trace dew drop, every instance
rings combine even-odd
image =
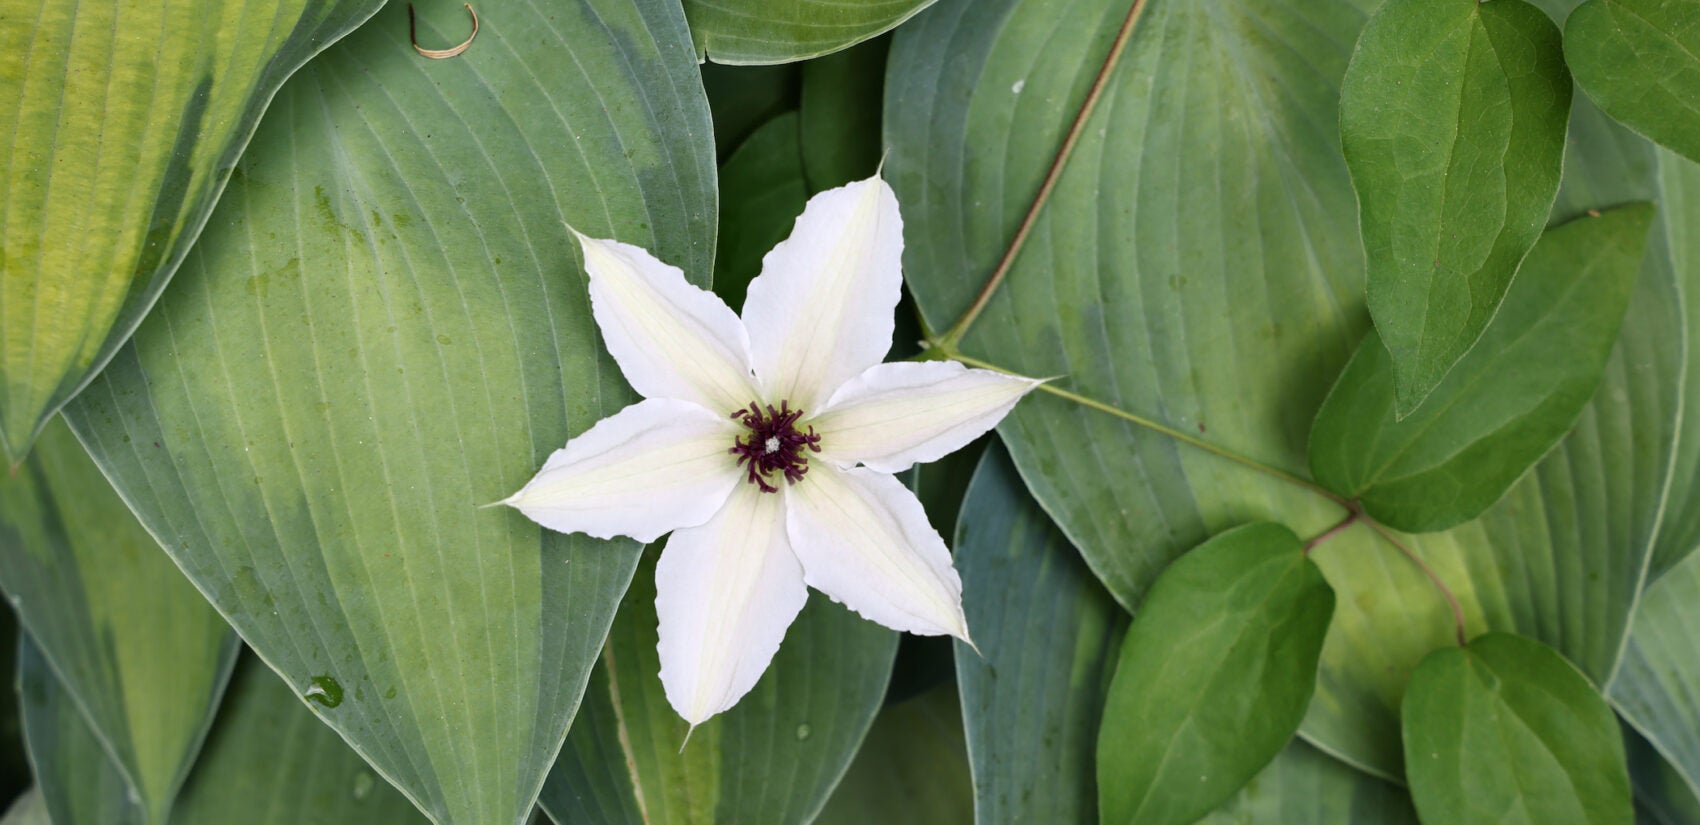
[[[328,675],[313,677],[310,688],[303,694],[303,698],[313,701],[327,708],[335,708],[343,702],[343,687],[332,677]]]
[[[796,728],[795,735],[797,740],[802,741],[807,740],[812,734],[812,727],[805,723],[800,725]]]
[[[374,785],[374,780],[371,774],[364,771],[359,771],[354,777],[352,793],[355,800],[362,800],[370,794]]]

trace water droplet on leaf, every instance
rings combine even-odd
[[[798,726],[795,733],[797,740],[802,741],[807,740],[812,734],[812,727],[805,723]]]
[[[313,677],[310,688],[303,694],[303,698],[313,701],[327,708],[334,708],[341,704],[343,699],[343,688],[335,679],[328,675]]]
[[[360,801],[369,795],[374,785],[374,780],[371,774],[362,771],[355,774],[353,785],[353,798]]]

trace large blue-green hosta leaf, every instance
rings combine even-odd
[[[564,749],[545,787],[541,803],[560,825],[611,825],[621,823],[803,822],[816,816],[854,757],[884,697],[898,636],[816,593],[789,629],[776,657],[755,687],[733,708],[699,726],[685,741],[689,726],[667,702],[659,676],[654,574],[657,553],[650,551],[640,567],[613,626]]]
[[[239,647],[234,632],[198,593],[128,509],[63,422],[55,418],[43,432],[36,448],[15,474],[0,478],[0,580],[31,639],[26,661],[52,674],[32,676],[25,685],[52,682],[65,707],[78,709],[83,719],[60,727],[68,738],[92,737],[126,794],[135,798],[138,821],[163,823],[196,756]],[[38,780],[52,800],[60,794],[82,795],[81,777],[95,766],[37,759]],[[85,814],[65,814],[63,824],[100,821]]]
[[[147,825],[150,816],[142,799],[89,724],[88,718],[56,677],[38,647],[25,632],[20,641],[17,688],[26,746],[37,774],[41,803],[53,825]]]
[[[1692,555],[1649,587],[1639,606],[1622,665],[1607,691],[1619,712],[1666,757],[1693,794],[1700,794],[1700,555]]]
[[[1058,385],[1174,427],[1285,471],[1302,474],[1310,420],[1367,325],[1354,199],[1335,137],[1339,79],[1370,3],[1277,4],[1260,0],[1151,0],[1009,278],[961,343],[964,352],[1031,375],[1059,375]],[[1569,438],[1482,519],[1424,539],[1417,548],[1459,595],[1471,629],[1512,629],[1552,644],[1601,683],[1615,667],[1666,495],[1685,368],[1681,296],[1665,237],[1676,218],[1661,211],[1626,322],[1598,393]],[[967,306],[1012,236],[1105,55],[1127,5],[1082,0],[1023,3],[945,1],[898,31],[887,76],[887,170],[913,227],[905,263],[910,285],[933,328],[944,328]],[[1118,600],[1134,606],[1162,565],[1212,532],[1257,519],[1286,524],[1302,537],[1318,535],[1344,513],[1324,498],[1062,399],[1035,395],[999,428],[1024,481]],[[1453,638],[1449,609],[1418,568],[1364,526],[1334,536],[1313,554],[1339,595],[1311,712],[1301,733],[1330,752],[1392,778],[1402,771],[1396,709],[1408,674],[1424,654]],[[1554,221],[1629,202],[1662,200],[1651,146],[1579,102],[1573,113],[1575,141]]]
[[[81,3],[52,0],[8,0],[0,9],[0,118],[9,134],[0,215],[0,445],[16,464],[51,416],[113,356],[160,294],[204,223],[263,110],[282,82],[313,55],[348,32],[380,7],[382,0],[151,0]]]
[[[73,426],[149,529],[259,655],[369,762],[439,824],[500,825],[528,817],[638,556],[634,546],[549,533],[508,509],[477,509],[518,489],[554,448],[633,398],[597,337],[567,221],[586,233],[640,243],[702,282],[710,275],[715,208],[708,116],[682,15],[677,6],[607,1],[580,5],[520,2],[482,10],[478,40],[456,60],[426,61],[409,47],[406,9],[397,4],[297,75],[277,98],[177,283],[114,362],[68,411]],[[454,43],[466,20],[456,8],[439,31],[422,15],[420,40]]]
[[[1076,552],[1023,489],[1005,450],[993,444],[976,469],[956,527],[956,559],[963,578],[964,609],[978,652],[958,643],[955,660],[970,762],[974,776],[976,823],[1097,821],[1096,754],[1100,721],[1127,616],[1092,576]]]

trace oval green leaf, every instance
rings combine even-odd
[[[1683,308],[1700,282],[1700,258],[1680,255],[1673,239],[1700,234],[1700,211],[1681,209],[1666,197],[1676,179],[1700,180],[1700,167],[1664,152],[1610,120],[1582,99],[1572,121],[1577,143],[1570,155],[1555,217],[1567,221],[1609,204],[1653,200],[1661,205],[1630,305],[1598,391],[1563,441],[1481,518],[1448,530],[1405,539],[1456,593],[1471,631],[1504,630],[1535,638],[1559,650],[1599,684],[1608,684],[1619,663],[1651,556],[1665,540],[1678,493],[1679,449],[1696,425],[1694,395],[1700,387],[1683,376],[1694,368],[1696,325],[1685,322]],[[1324,653],[1316,701],[1302,731],[1314,741],[1385,778],[1403,776],[1398,709],[1409,674],[1425,654],[1453,638],[1451,611],[1420,570],[1367,528],[1357,527],[1331,540],[1312,553],[1339,593],[1339,608]]]
[[[1591,0],[1574,9],[1564,26],[1564,54],[1578,86],[1607,113],[1644,135],[1696,161],[1700,161],[1700,27],[1693,24],[1698,10],[1692,0]]]
[[[145,822],[163,823],[199,749],[239,648],[235,633],[189,582],[121,500],[65,424],[56,418],[43,432],[36,448],[15,474],[0,478],[0,579],[33,643],[30,650],[52,673],[55,684],[84,715],[88,736],[94,737],[135,799]],[[48,759],[37,771],[44,789],[75,788],[84,766],[75,766],[73,777],[48,776],[66,763]]]
[[[1417,808],[1425,823],[1521,825],[1618,825],[1631,821],[1633,813],[1623,742],[1611,709],[1582,673],[1555,651],[1537,641],[1509,634],[1489,633],[1462,647],[1443,648],[1427,656],[1414,672],[1402,706],[1407,775]]]
[[[1576,220],[1547,231],[1529,254],[1496,317],[1473,350],[1437,385],[1422,408],[1400,419],[1395,411],[1396,367],[1376,332],[1366,338],[1319,411],[1310,438],[1311,464],[1316,480],[1343,496],[1359,499],[1366,512],[1382,523],[1406,532],[1434,532],[1474,519],[1490,507],[1569,431],[1599,385],[1639,274],[1653,207],[1643,203]]]
[[[689,727],[667,703],[659,677],[654,575],[657,553],[651,550],[640,565],[613,626],[564,749],[545,786],[541,803],[553,819],[563,825],[611,825],[623,823],[807,822],[817,816],[856,753],[881,706],[896,650],[897,635],[814,593],[758,683],[736,706],[687,733]]]
[[[356,752],[309,711],[288,685],[256,657],[243,657],[204,749],[171,820],[171,825],[229,825],[233,823],[359,823],[363,825],[419,825],[427,821],[401,793],[373,773]]]
[[[1483,334],[1545,223],[1560,182],[1572,86],[1564,64],[1560,31],[1542,11],[1520,0],[1387,0],[1364,28],[1340,93],[1340,125],[1343,148],[1360,204],[1361,231],[1367,258],[1367,304],[1392,360],[1398,417],[1412,413]]]
[[[380,772],[440,824],[500,825],[525,821],[558,749],[639,553],[633,545],[548,533],[513,511],[477,508],[517,490],[555,448],[634,398],[600,345],[567,221],[586,233],[639,243],[704,282],[710,274],[715,206],[708,114],[678,7],[608,1],[570,10],[520,4],[483,9],[478,41],[456,60],[422,60],[408,44],[407,10],[399,3],[308,66],[279,95],[176,284],[113,364],[68,410],[73,426],[154,535],[263,659]],[[440,31],[422,15],[420,40],[452,43],[466,23],[457,11]]]
[[[699,59],[725,64],[770,64],[804,60],[844,49],[892,29],[931,4],[935,0],[683,0]]]
[[[1098,779],[1101,822],[1152,825],[1188,825],[1229,798],[1284,748],[1301,722],[1315,687],[1318,659],[1334,607],[1334,594],[1299,539],[1284,526],[1257,522],[1224,532],[1179,558],[1157,579],[1127,632],[1111,684],[1098,741]]]
[[[0,227],[0,444],[17,464],[53,413],[81,389],[126,340],[164,288],[211,212],[229,173],[279,85],[312,56],[341,37],[383,5],[379,0],[155,0],[151,2],[86,4],[25,0],[7,3],[0,52],[9,56],[7,71],[0,73],[0,108],[12,134]]]
[[[956,526],[956,561],[963,579],[964,609],[979,651],[957,642],[955,664],[975,790],[975,822],[1087,823],[1097,821],[1096,742],[1112,668],[1127,617],[1024,489],[1005,451],[995,444],[989,447],[973,476]]]

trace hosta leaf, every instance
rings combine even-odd
[[[683,0],[699,57],[725,64],[770,64],[808,59],[849,47],[894,28],[934,1],[930,0]]]
[[[1657,152],[1657,182],[1669,268],[1680,275],[1678,283],[1682,309],[1688,322],[1686,367],[1680,378],[1684,402],[1667,508],[1660,527],[1649,576],[1654,579],[1676,565],[1700,545],[1700,340],[1695,339],[1700,333],[1700,165],[1666,150]]]
[[[0,825],[52,825],[45,802],[39,789],[32,787],[12,802],[2,818],[0,816]]]
[[[821,191],[866,178],[877,170],[881,157],[881,98],[890,38],[880,38],[834,54],[806,62],[802,67],[801,120],[802,155],[809,185],[812,191]]]
[[[1240,825],[1294,823],[1309,825],[1417,825],[1416,812],[1407,793],[1393,784],[1367,776],[1309,746],[1296,740],[1227,802],[1199,821],[1200,825]]]
[[[1367,5],[1344,0],[1297,4],[1255,0],[1148,0],[1134,33],[1010,274],[960,345],[964,352],[1029,375],[1057,376],[1056,385],[1197,434],[1215,444],[1290,471],[1302,472],[1309,422],[1365,326],[1355,201],[1337,143],[1337,87]],[[906,225],[928,228],[907,236],[905,272],[930,327],[943,330],[967,307],[1006,249],[1130,6],[1119,0],[943,0],[897,31],[890,60],[884,125],[889,153],[884,170],[904,205]],[[1247,521],[1278,520],[1309,536],[1338,519],[1341,511],[1319,496],[1062,399],[1035,393],[999,427],[1025,483],[1116,598],[1131,608],[1166,562],[1213,533]]]
[[[1631,303],[1599,390],[1565,439],[1482,518],[1450,530],[1407,540],[1457,595],[1471,631],[1506,630],[1533,637],[1557,648],[1599,684],[1608,683],[1622,650],[1669,488],[1679,412],[1686,407],[1684,340],[1695,331],[1683,323],[1682,297],[1700,270],[1675,271],[1662,238],[1690,231],[1691,220],[1660,209]],[[1339,594],[1339,607],[1324,653],[1316,699],[1303,731],[1326,749],[1386,777],[1402,776],[1397,710],[1409,674],[1426,653],[1452,638],[1450,610],[1420,570],[1366,528],[1357,527],[1327,542],[1313,553]],[[1577,139],[1554,218],[1560,222],[1577,219],[1589,208],[1661,198],[1660,163],[1650,145],[1579,100],[1572,127]]]
[[[1685,825],[1700,821],[1700,798],[1679,771],[1667,760],[1643,737],[1625,724],[1624,739],[1631,783],[1637,810],[1636,821],[1658,825]]]
[[[1435,388],[1422,408],[1400,420],[1395,413],[1395,367],[1374,331],[1361,344],[1319,412],[1310,439],[1311,465],[1318,481],[1344,496],[1359,499],[1369,516],[1397,529],[1419,533],[1445,529],[1481,515],[1569,430],[1598,385],[1640,270],[1653,207],[1639,204],[1576,220],[1548,231],[1530,253],[1499,312],[1478,343]]]
[[[789,236],[795,220],[802,212],[808,198],[799,139],[799,117],[794,111],[773,118],[755,131],[722,166],[720,177],[723,204],[715,265],[714,290],[730,307],[742,307],[749,282],[760,274],[765,253]]]
[[[1340,124],[1343,147],[1360,203],[1363,240],[1368,262],[1367,303],[1391,358],[1399,418],[1416,409],[1488,327],[1522,260],[1540,235],[1559,184],[1572,86],[1564,64],[1559,30],[1542,11],[1520,0],[1387,0],[1364,29],[1341,89]]]
[[[399,3],[300,72],[279,95],[177,283],[115,361],[68,411],[74,427],[152,533],[265,661],[367,760],[437,822],[496,825],[524,821],[559,746],[637,556],[635,547],[546,532],[510,509],[477,509],[520,488],[553,449],[633,398],[598,341],[567,221],[585,233],[637,242],[706,281],[715,215],[709,123],[678,8],[610,1],[568,9],[519,2],[483,10],[477,42],[456,60],[425,61],[408,45],[406,11]],[[455,41],[421,16],[421,41]]]
[[[1187,825],[1229,798],[1286,746],[1304,715],[1316,683],[1316,665],[1334,606],[1334,594],[1298,538],[1280,524],[1256,523],[1223,532],[1174,561],[1154,583],[1126,635],[1107,698],[1096,752],[1101,822]]]
[[[699,68],[712,113],[717,154],[723,163],[758,127],[785,112],[795,110],[800,99],[801,67],[797,64],[739,67],[705,63]]]
[[[1402,707],[1407,770],[1413,797],[1424,822],[1554,825],[1565,823],[1626,823],[1633,814],[1624,750],[1616,721],[1603,698],[1577,669],[1551,648],[1517,635],[1494,633],[1477,638],[1467,647],[1442,648],[1427,656],[1414,673]]]
[[[1700,555],[1692,555],[1648,587],[1638,607],[1622,665],[1606,692],[1619,712],[1667,758],[1689,786],[1700,795]]]
[[[9,56],[0,77],[0,119],[12,135],[6,157],[5,206],[0,215],[0,445],[17,463],[50,417],[107,362],[158,297],[200,230],[269,100],[284,80],[309,58],[375,12],[381,0],[153,0],[84,4],[42,0],[10,0],[3,13],[8,22],[0,30],[0,52]]]
[[[287,825],[291,823],[360,823],[364,825],[414,824],[427,821],[403,795],[375,774],[352,749],[302,705],[289,686],[255,657],[247,656],[238,667],[223,707],[172,819],[172,825],[227,825],[240,822],[252,825]]]
[[[143,825],[151,820],[142,799],[114,761],[69,692],[64,689],[34,641],[25,633],[21,635],[17,685],[26,744],[38,777],[38,789],[50,821],[56,825]]]
[[[1700,6],[1692,0],[1592,0],[1577,7],[1564,24],[1564,53],[1578,85],[1607,113],[1641,133],[1695,161],[1700,161],[1700,28],[1695,22]]]
[[[817,825],[963,825],[973,821],[974,798],[964,744],[962,719],[954,688],[944,683],[920,695],[889,706],[882,711],[840,785],[817,820]]]
[[[97,740],[136,799],[146,821],[162,823],[199,749],[238,649],[236,636],[131,513],[63,422],[56,419],[45,429],[35,450],[14,475],[0,478],[0,580],[34,643],[33,650],[52,672],[55,684],[86,717],[87,734]],[[44,786],[76,789],[76,779],[46,775],[63,762],[37,766]]]
[[[975,792],[976,822],[1097,822],[1096,744],[1105,695],[1126,621],[1125,613],[1092,577],[1077,554],[1023,489],[1004,449],[993,445],[978,465],[957,525],[955,556],[963,579],[964,609],[979,652],[958,643],[955,660]]]
[[[564,749],[546,785],[541,802],[557,823],[622,823],[805,822],[816,816],[849,764],[880,707],[896,646],[896,634],[861,618],[816,593],[789,629],[777,655],[754,689],[735,706],[686,735],[689,726],[666,701],[659,675],[654,574],[657,552],[650,551],[639,568],[618,615]]]

